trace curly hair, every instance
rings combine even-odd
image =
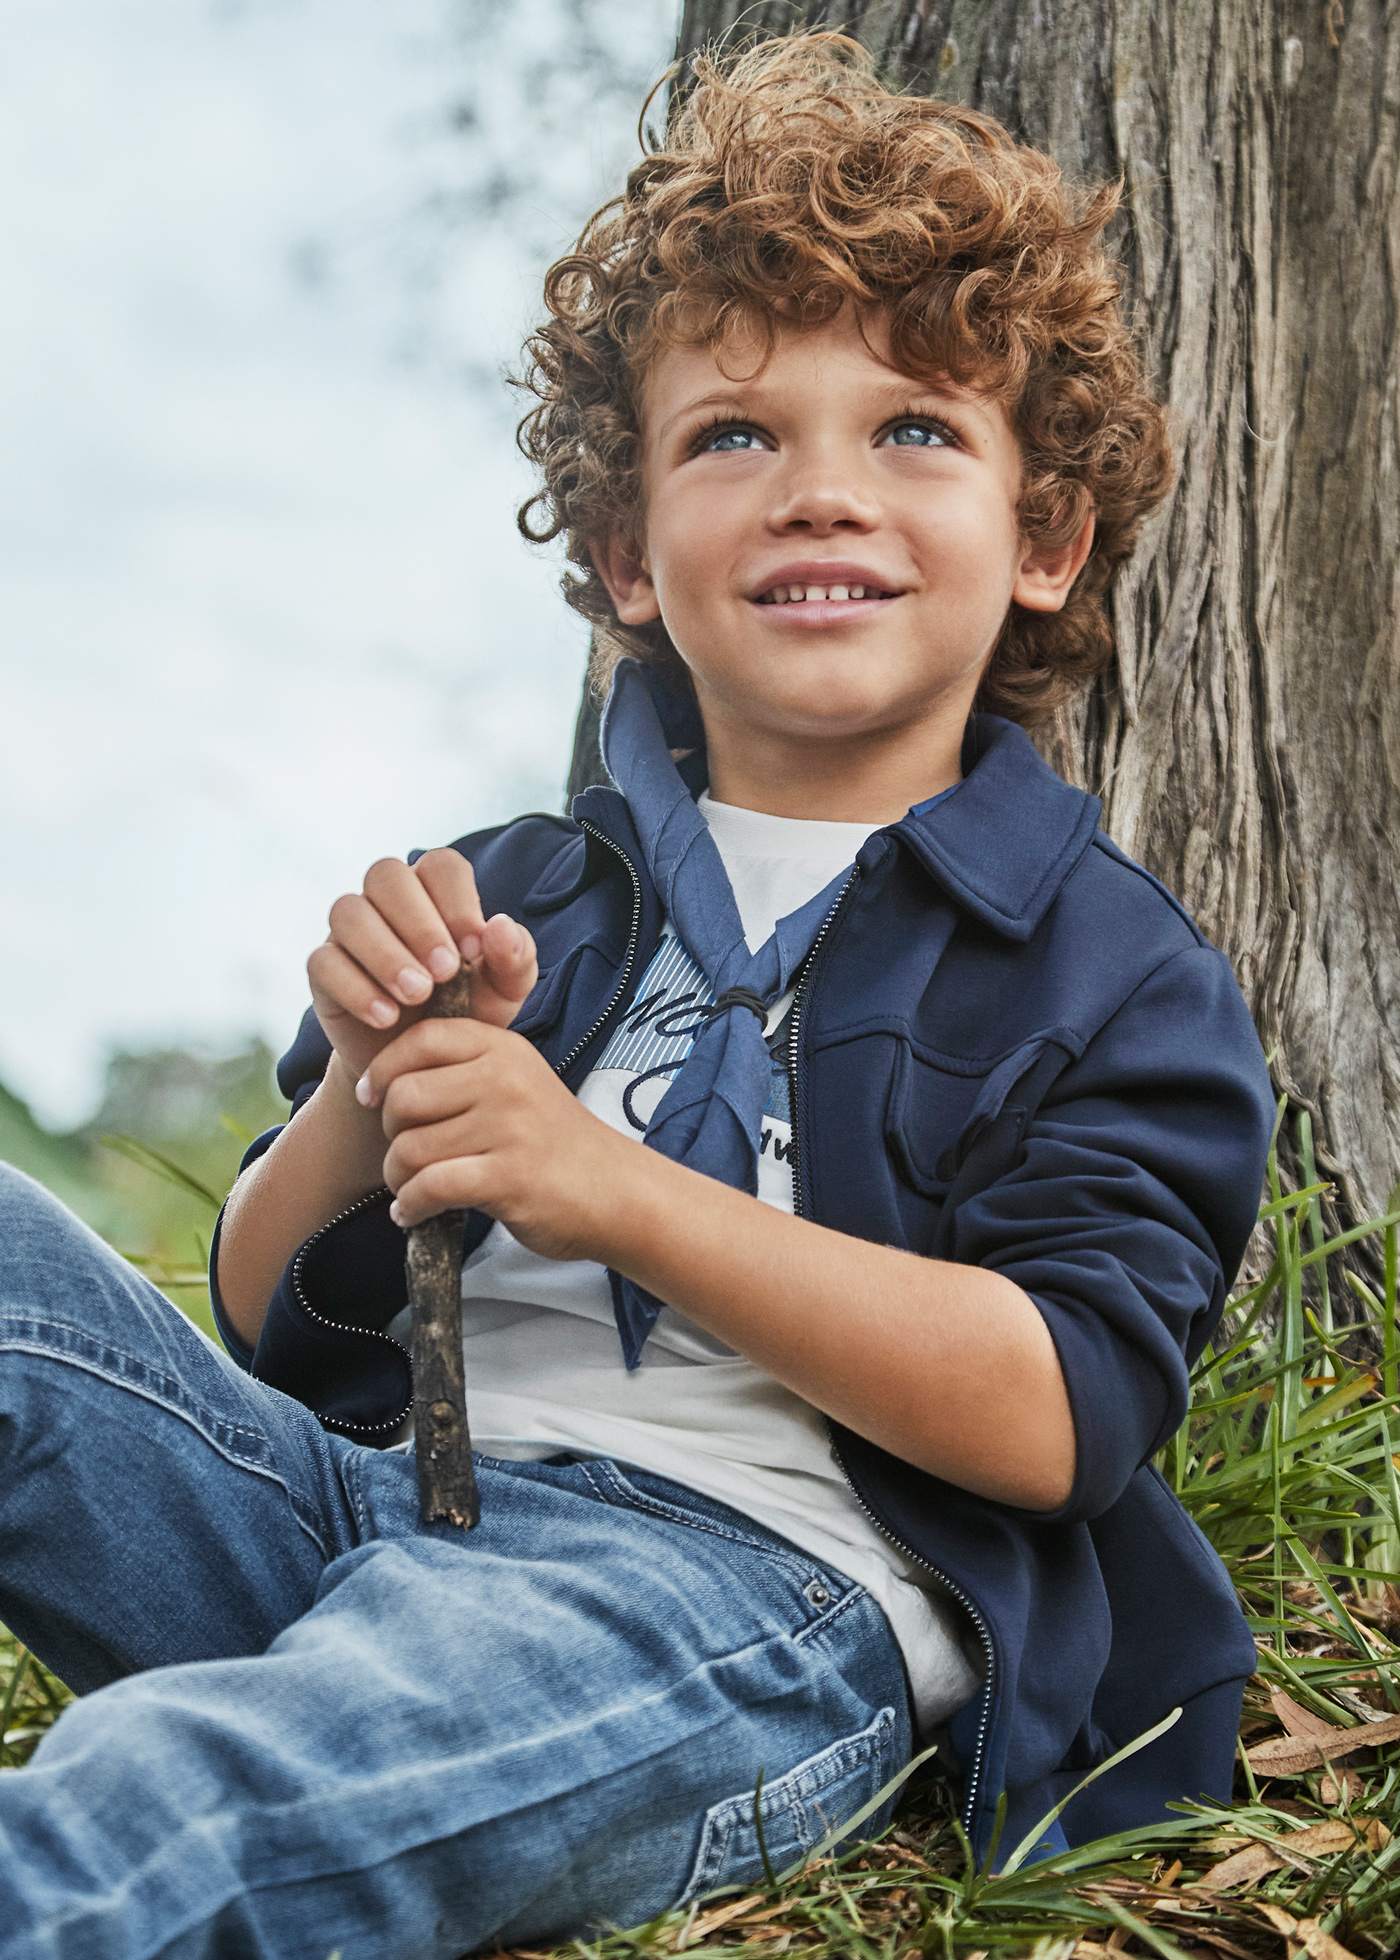
[[[537,545],[566,533],[565,601],[597,626],[588,682],[600,702],[622,653],[687,672],[661,621],[624,627],[588,552],[589,541],[617,535],[639,556],[645,519],[641,474],[641,394],[649,364],[665,347],[721,344],[736,325],[754,331],[770,352],[782,321],[822,326],[847,306],[884,313],[892,362],[919,379],[944,377],[1003,403],[1023,459],[1016,519],[1025,542],[1052,550],[1074,541],[1091,509],[1097,519],[1093,545],[1058,613],[1010,606],[972,704],[1034,728],[1083,691],[1111,660],[1115,645],[1105,597],[1114,570],[1133,551],[1143,519],[1169,494],[1174,470],[1164,411],[1150,393],[1120,306],[1120,281],[1098,238],[1120,206],[1122,179],[1071,187],[1053,158],[1015,140],[996,119],[960,105],[888,89],[863,44],[840,32],[785,34],[722,54],[712,43],[695,54],[692,86],[661,146],[649,151],[546,274],[543,297],[551,317],[526,338],[527,374],[505,378],[539,399],[516,427],[516,445],[540,470],[544,485],[517,510],[519,531]],[[540,503],[546,523],[532,529],[529,514]]]

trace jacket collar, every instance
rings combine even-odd
[[[962,778],[951,794],[912,806],[903,818],[873,834],[856,857],[862,866],[878,852],[877,837],[897,838],[932,880],[981,922],[1014,941],[1028,940],[1092,841],[1101,816],[1101,799],[1066,782],[1040,755],[1023,726],[1004,717],[981,710],[968,715],[960,755]],[[674,797],[677,778],[693,798],[708,782],[703,726],[690,688],[626,655],[614,673],[608,704],[612,705],[622,667],[637,669],[656,705],[669,746],[692,751],[671,765],[673,780],[645,784],[642,793],[662,802]],[[576,822],[585,816],[618,843],[636,849],[637,833],[626,799],[615,786],[594,785],[574,796],[569,811]],[[575,888],[584,867],[576,865],[566,883]],[[657,812],[644,810],[641,821],[656,821]]]
[[[959,762],[964,775],[952,794],[929,806],[918,804],[886,832],[900,838],[932,878],[982,922],[1014,940],[1028,939],[1091,843],[1101,818],[1101,798],[1068,784],[1040,755],[1023,726],[1007,718],[981,710],[968,716]]]

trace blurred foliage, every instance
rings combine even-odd
[[[427,31],[403,29],[402,56],[422,71],[421,109],[400,119],[397,133],[407,166],[373,202],[324,217],[289,243],[285,270],[307,294],[326,295],[367,263],[402,297],[403,309],[392,352],[396,365],[437,370],[474,394],[481,410],[512,430],[521,407],[504,389],[482,317],[494,313],[497,299],[483,289],[523,267],[520,328],[541,309],[537,285],[548,263],[569,247],[590,210],[618,193],[641,153],[637,127],[644,100],[673,60],[679,14],[678,0],[630,0],[622,9],[606,0],[443,0],[437,24]],[[645,115],[652,148],[665,129],[668,89],[661,88]]]
[[[260,1037],[230,1055],[171,1048],[112,1051],[107,1060],[103,1093],[96,1113],[79,1128],[58,1134],[45,1128],[23,1101],[0,1082],[0,1159],[11,1162],[43,1184],[102,1237],[136,1265],[202,1328],[214,1335],[207,1285],[208,1248],[214,1219],[253,1137],[286,1119],[288,1104],[276,1087],[274,1053]]]

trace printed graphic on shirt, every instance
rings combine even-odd
[[[714,992],[702,970],[668,924],[628,1012],[615,1026],[597,1064],[584,1083],[583,1100],[625,1133],[644,1134],[672,1079],[683,1064],[706,1018],[703,1010],[714,1002]],[[772,1066],[758,1153],[759,1197],[783,1209],[792,1210],[792,1130],[786,1052],[792,993],[770,1009],[768,1045]],[[748,1013],[748,1008],[734,1007],[729,1012]]]

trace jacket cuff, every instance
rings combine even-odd
[[[1076,1441],[1073,1483],[1062,1504],[1051,1510],[1036,1510],[1014,1505],[1004,1506],[1036,1524],[1086,1523],[1102,1515],[1118,1500],[1129,1479],[1178,1428],[1185,1415],[1190,1392],[1184,1366],[1165,1367],[1145,1349],[1112,1340],[1085,1300],[1039,1290],[1027,1293],[1051,1332],[1065,1385]],[[1150,1426],[1153,1442],[1145,1457],[1142,1453],[1143,1431]],[[1104,1393],[1104,1383],[1112,1383],[1112,1392]],[[1155,1422],[1147,1413],[1157,1410]]]
[[[251,1372],[259,1380],[305,1404],[328,1427],[366,1442],[385,1443],[396,1437],[413,1403],[412,1365],[408,1350],[384,1329],[408,1302],[403,1233],[387,1217],[393,1193],[384,1188],[368,1195],[346,1215],[312,1235],[285,1266],[269,1305],[252,1358]]]

